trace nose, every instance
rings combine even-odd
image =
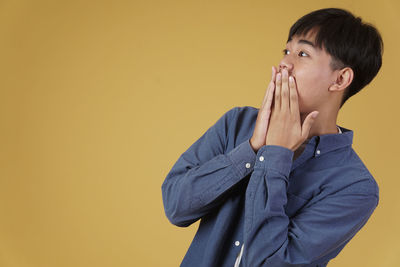
[[[279,71],[280,73],[283,69],[287,69],[288,72],[291,73],[293,69],[293,65],[290,61],[290,60],[287,55],[286,57],[282,59],[279,65]]]

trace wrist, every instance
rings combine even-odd
[[[259,147],[254,146],[253,141],[252,143],[252,139],[250,139],[249,142],[251,147],[256,154],[257,154],[257,153],[259,149]]]

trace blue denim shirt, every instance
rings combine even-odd
[[[275,267],[292,266],[326,266],[329,260],[335,257],[351,239],[365,224],[378,204],[379,198],[379,188],[373,177],[352,147],[353,131],[340,126],[342,133],[314,136],[310,139],[301,155],[293,161],[294,152],[286,147],[271,145],[264,145],[255,153],[249,142],[255,126],[258,109],[248,106],[231,108],[180,156],[167,175],[161,187],[165,214],[171,223],[180,227],[186,227],[200,219],[199,228],[180,266],[192,266],[226,266],[233,267],[243,245],[240,266],[252,267],[261,266]]]

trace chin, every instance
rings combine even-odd
[[[307,115],[311,112],[317,110],[311,105],[307,105],[303,104],[303,103],[299,98],[299,104],[298,102],[300,115]]]

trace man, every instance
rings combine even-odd
[[[379,203],[379,188],[375,180],[352,147],[353,131],[336,125],[337,114],[346,100],[364,88],[376,75],[381,67],[383,44],[380,34],[372,25],[364,23],[346,10],[330,8],[315,11],[302,17],[291,27],[283,57],[278,68],[272,67],[272,76],[260,109],[247,106],[233,108],[228,111],[178,158],[162,185],[162,194],[166,217],[175,225],[185,228],[201,218],[198,230],[180,266],[269,266],[326,266],[365,224]]]

